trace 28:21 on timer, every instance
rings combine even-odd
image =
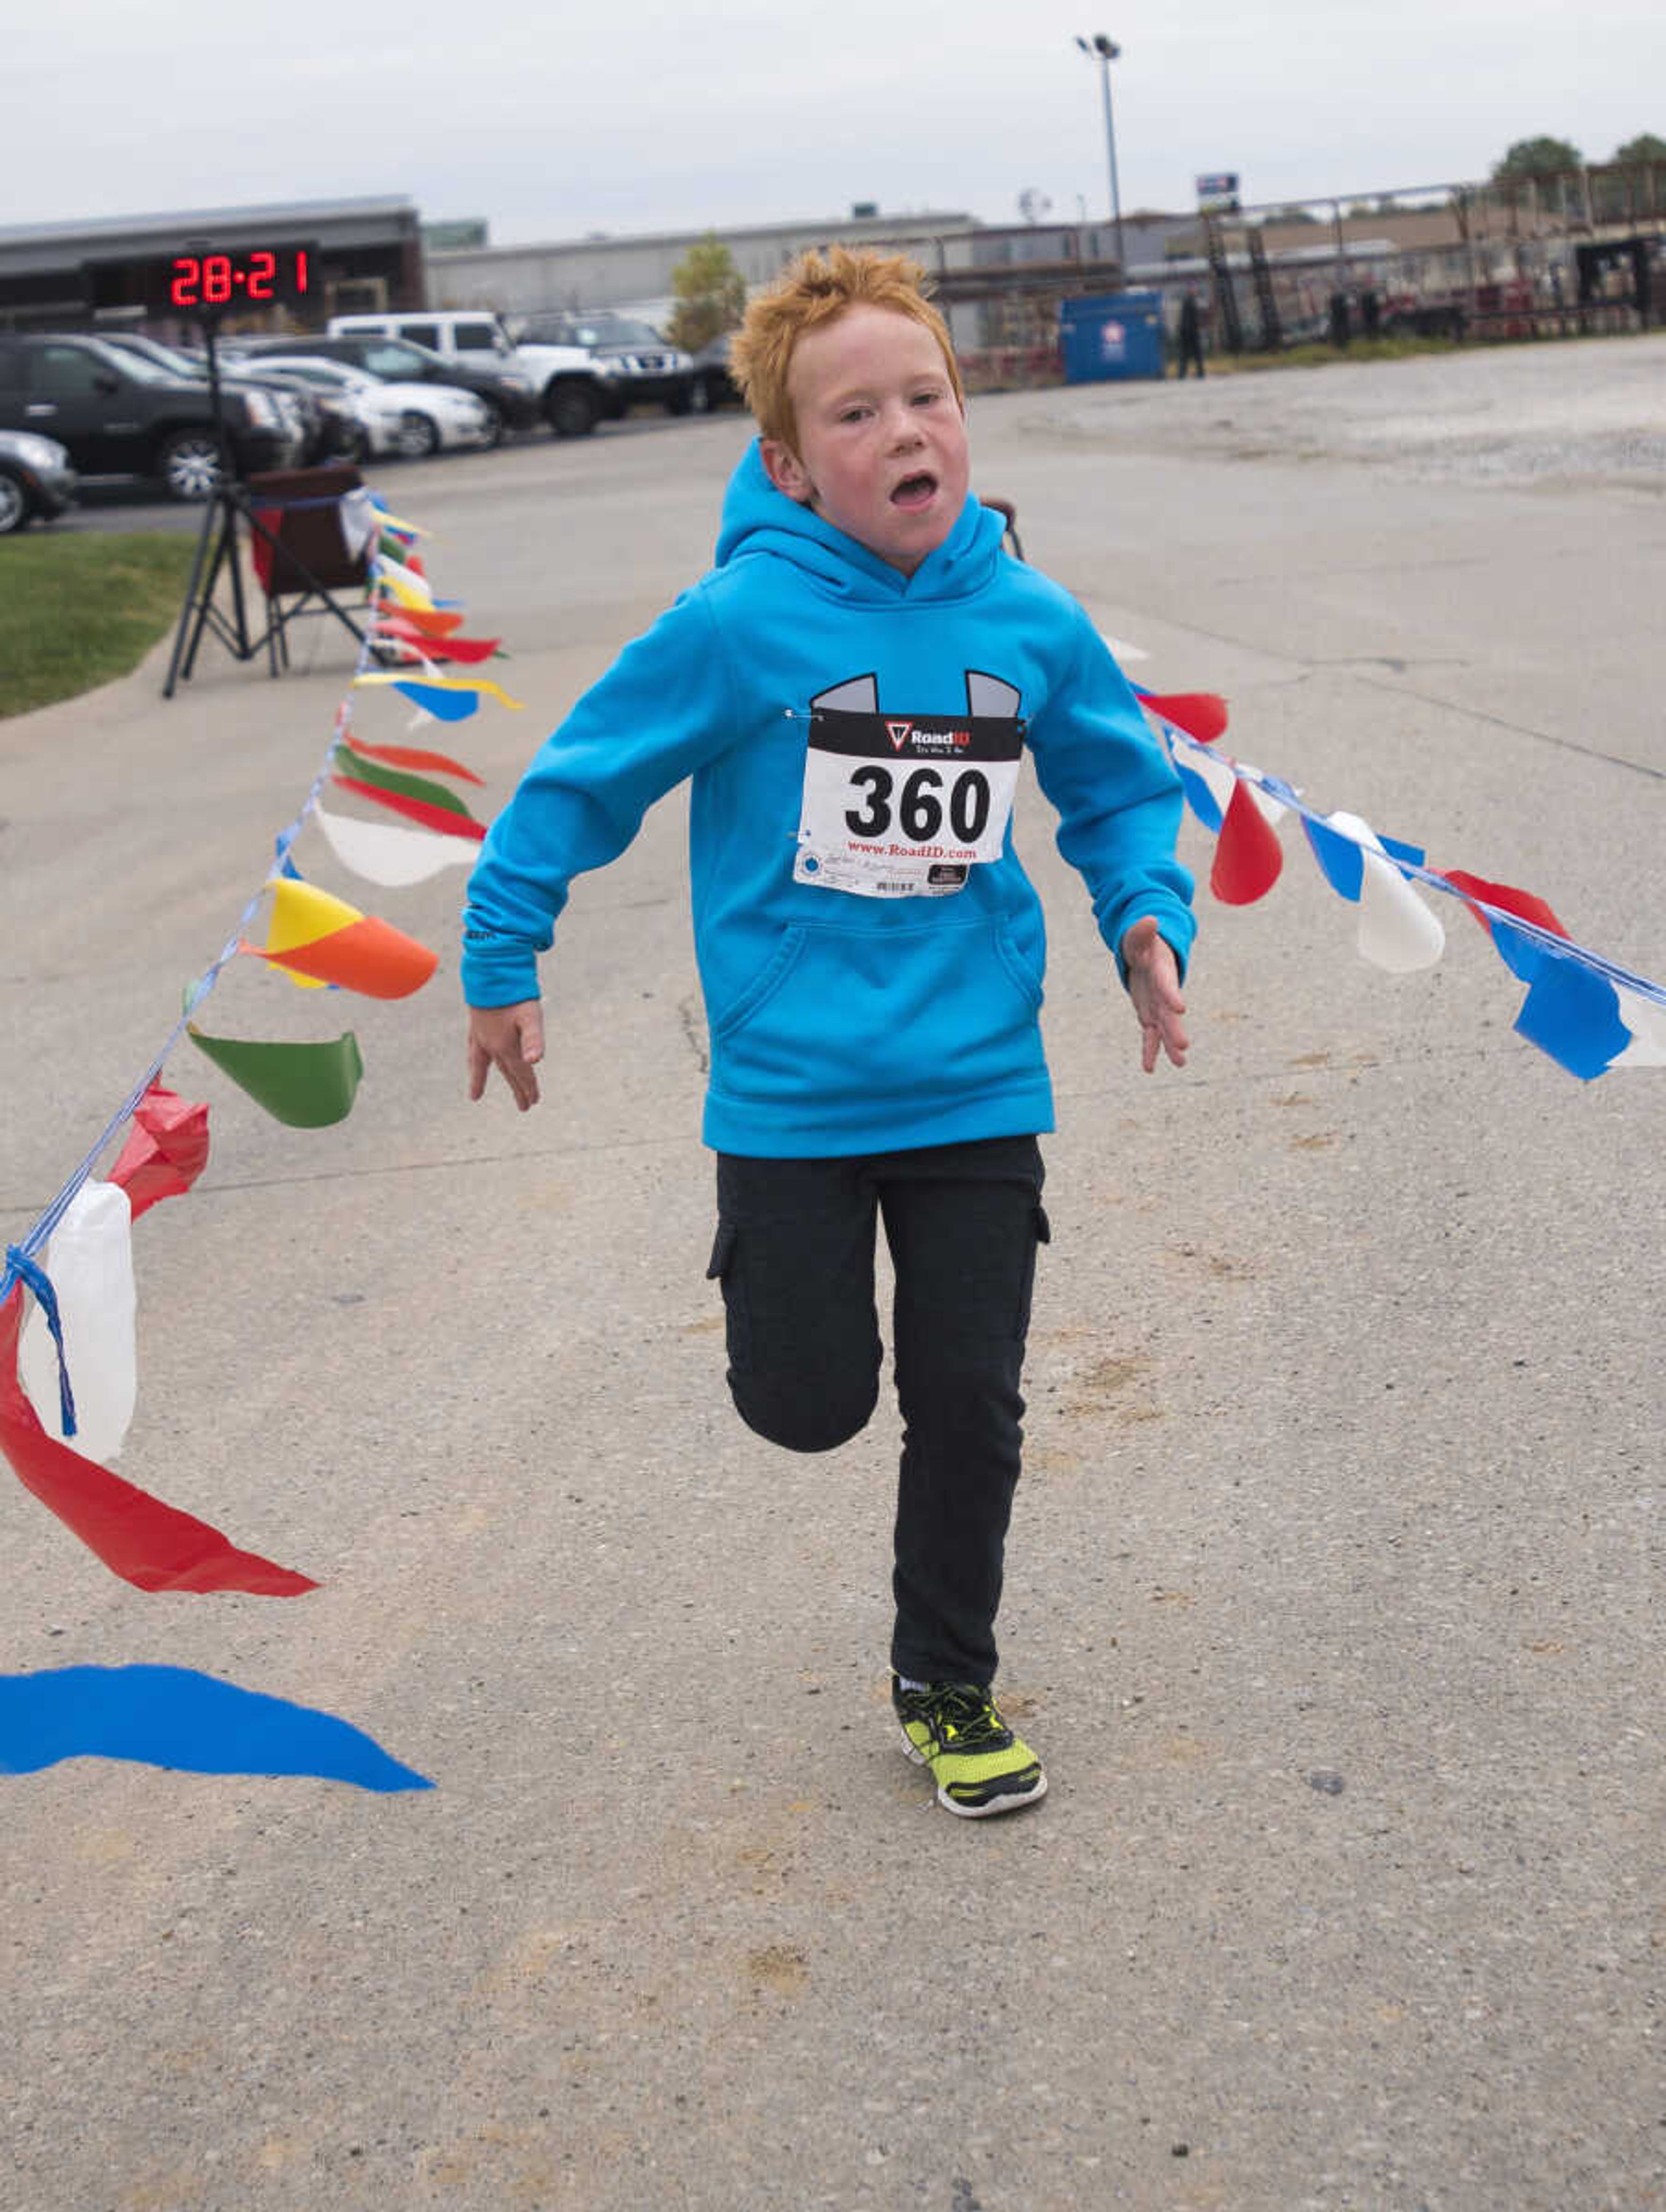
[[[173,307],[183,308],[226,305],[239,298],[251,301],[272,302],[281,297],[304,296],[310,288],[307,251],[297,248],[284,258],[291,265],[281,269],[277,252],[262,249],[239,255],[219,253],[175,257],[168,297]]]

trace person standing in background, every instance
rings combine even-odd
[[[1195,285],[1189,285],[1181,302],[1178,330],[1179,353],[1178,374],[1183,380],[1190,368],[1195,366],[1196,375],[1202,380],[1205,373],[1200,313]]]

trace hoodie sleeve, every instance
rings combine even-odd
[[[536,956],[548,949],[575,875],[605,866],[626,850],[651,804],[728,746],[742,731],[736,692],[716,622],[702,592],[685,592],[579,701],[530,764],[509,802],[493,823],[469,882],[464,908],[461,974],[466,1002],[482,1007],[515,1004],[538,996]]]
[[[1060,816],[1057,847],[1088,886],[1097,924],[1126,983],[1120,943],[1130,926],[1148,915],[1155,919],[1184,975],[1196,927],[1191,908],[1193,878],[1175,857],[1175,842],[1182,811],[1181,783],[1125,678],[1085,614],[1078,607],[1074,615],[1075,637],[1066,672],[1029,726],[1028,739],[1042,789]]]

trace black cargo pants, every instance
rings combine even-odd
[[[1004,1544],[1021,1455],[1021,1373],[1038,1246],[1050,1236],[1040,1200],[1044,1170],[1037,1140],[1026,1135],[845,1158],[772,1159],[718,1156],[718,1227],[709,1275],[721,1279],[727,1314],[728,1381],[740,1415],[758,1433],[795,1451],[828,1451],[859,1432],[876,1407],[881,1357],[875,1297],[875,1221],[881,1216],[895,1275],[894,1346],[896,1385],[904,1427],[894,1539],[893,1667],[912,1679],[991,1683],[997,1659],[994,1626],[1002,1589]]]

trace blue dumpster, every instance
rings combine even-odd
[[[1133,290],[1099,296],[1066,299],[1060,303],[1062,353],[1066,381],[1071,383],[1118,379],[1161,378],[1165,375],[1165,340],[1160,291]]]

